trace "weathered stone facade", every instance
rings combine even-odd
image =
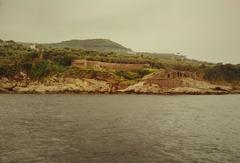
[[[201,78],[201,74],[199,74],[196,72],[185,71],[169,70],[162,69],[160,70],[156,73],[151,76],[152,78],[157,79],[175,79],[188,78],[199,79]]]
[[[162,69],[157,72],[146,78],[145,79],[146,82],[152,84],[156,84],[160,86],[162,88],[173,88],[178,87],[185,86],[181,79],[187,78],[191,78],[195,80],[199,80],[201,79],[201,75],[196,73],[197,72],[184,71],[168,70]]]
[[[90,61],[82,59],[83,60],[75,60],[72,62],[72,66],[78,67],[81,68],[89,68],[106,69],[110,69],[126,71],[130,71],[142,69],[151,65],[147,64],[133,64],[117,63],[113,63],[97,61]]]

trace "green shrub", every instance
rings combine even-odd
[[[60,65],[65,66],[70,66],[72,62],[72,58],[73,59],[71,56],[67,56],[66,55],[62,56],[58,56],[53,58],[53,61]]]
[[[143,70],[129,71],[117,71],[116,74],[117,76],[122,77],[125,79],[130,80],[140,79],[141,78],[151,73],[150,71],[146,69],[141,69]]]
[[[72,67],[67,69],[65,70],[67,71],[64,71],[63,75],[66,76],[70,77],[83,78],[100,79],[109,78],[111,78],[115,77],[109,72],[101,71],[90,69],[82,69],[74,67]]]
[[[215,66],[211,67],[207,69],[206,69],[205,73],[204,78],[208,80],[221,80],[230,82],[239,81],[240,81],[240,65],[225,64],[218,64]]]
[[[36,78],[40,78],[44,76],[48,75],[49,71],[49,62],[47,61],[42,61],[38,62],[34,65],[33,66],[31,70],[31,72],[32,76]]]
[[[8,77],[12,77],[16,74],[18,73],[18,68],[14,65],[4,65],[0,64],[0,76]]]

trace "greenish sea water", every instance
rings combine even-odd
[[[0,94],[0,163],[21,162],[77,162],[108,162],[112,163],[117,162],[121,163],[134,162],[161,162],[165,163],[170,162],[233,162],[235,163],[240,162],[240,95],[225,95],[217,96],[213,95],[195,96],[190,96],[186,95],[176,96],[134,95],[22,95]]]

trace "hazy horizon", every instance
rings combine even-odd
[[[23,0],[19,1],[15,0],[0,0],[0,38],[6,40],[12,40],[24,42],[35,42],[46,43],[57,42],[74,39],[93,39],[98,38],[109,39],[135,51],[166,53],[179,53],[193,59],[212,62],[219,62],[240,64],[240,33],[239,29],[240,25],[240,1],[236,0],[204,0],[200,1],[196,0],[143,0],[140,2],[136,0],[127,1],[107,0],[98,1],[94,0],[83,0],[79,1],[71,0]]]

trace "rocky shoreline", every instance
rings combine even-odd
[[[240,94],[240,90],[234,90],[231,86],[221,85],[217,85],[211,84],[205,81],[195,80],[191,78],[184,78],[178,81],[182,84],[175,86],[173,85],[170,87],[152,83],[147,80],[142,80],[138,81],[133,84],[124,84],[118,81],[91,79],[81,78],[83,79],[67,77],[69,78],[55,77],[50,77],[42,81],[37,80],[33,81],[26,77],[25,77],[20,80],[17,80],[5,78],[0,78],[0,93],[4,93],[29,94],[65,94],[69,93],[82,94],[144,94],[167,95],[187,95],[185,94],[194,95],[212,95],[235,94]],[[174,82],[169,80],[169,83]]]

